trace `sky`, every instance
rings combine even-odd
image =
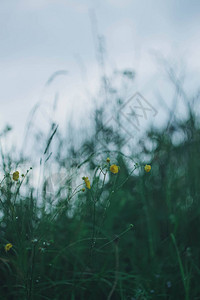
[[[165,102],[170,107],[173,92],[167,80],[163,61],[174,67],[179,75],[185,75],[184,86],[190,96],[198,87],[200,75],[200,61],[199,57],[200,49],[200,0],[170,0],[166,1],[156,0],[92,0],[78,1],[66,0],[1,0],[0,5],[0,81],[1,85],[0,94],[0,133],[7,123],[14,128],[9,138],[14,142],[20,144],[26,131],[27,122],[30,118],[30,112],[36,104],[40,103],[40,110],[34,117],[34,122],[39,126],[45,127],[45,121],[46,115],[50,115],[56,95],[59,97],[59,103],[53,118],[62,129],[72,116],[75,120],[84,120],[94,106],[92,97],[98,90],[100,72],[96,57],[97,34],[104,37],[106,53],[106,70],[108,74],[113,70],[133,69],[136,73],[136,79],[132,87],[128,91],[127,97],[131,97],[135,92],[139,92],[159,111],[154,121],[158,123],[163,119],[164,113],[156,95],[161,95]],[[57,71],[63,71],[47,86],[46,84],[49,78]],[[183,107],[178,108],[180,114]]]

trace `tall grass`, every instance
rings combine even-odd
[[[142,144],[142,152],[152,159],[148,162],[141,159],[141,156],[127,155],[121,151],[124,137],[117,132],[110,132],[110,128],[104,128],[104,136],[107,144],[107,135],[114,138],[115,150],[97,151],[98,147],[95,134],[86,140],[81,147],[86,153],[79,158],[79,152],[72,147],[63,154],[64,139],[59,135],[59,128],[54,124],[44,147],[40,162],[41,189],[32,185],[31,180],[35,173],[35,166],[22,171],[18,181],[13,180],[12,175],[20,166],[22,170],[26,159],[13,160],[13,153],[4,153],[1,146],[1,170],[0,207],[1,211],[0,230],[0,299],[140,299],[200,299],[200,258],[199,254],[200,244],[200,217],[199,198],[200,192],[199,177],[200,163],[199,159],[200,145],[198,120],[190,108],[187,121],[170,120],[165,128],[148,130],[144,140],[154,145],[153,150]],[[110,170],[110,165],[106,161],[107,157],[111,157],[111,163],[120,166],[119,173],[113,174]],[[91,190],[86,187],[82,176],[88,176],[91,183]],[[144,172],[144,166],[147,162],[153,167],[149,173]],[[180,144],[174,143],[175,133],[182,137]],[[55,138],[57,138],[57,148],[50,149]],[[5,245],[11,243],[13,248],[5,252]],[[54,159],[54,173],[48,168]],[[96,117],[96,131],[101,125]],[[43,177],[46,169],[50,177]],[[73,172],[69,174],[69,164]],[[54,150],[55,156],[51,155]]]

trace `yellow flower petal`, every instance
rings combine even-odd
[[[145,165],[145,167],[144,168],[146,172],[150,172],[151,169],[151,165]]]
[[[83,177],[83,179],[85,182],[86,187],[89,189],[91,189],[90,182],[88,178],[89,177]]]
[[[5,250],[6,252],[10,250],[13,246],[11,243],[9,243],[5,245]]]
[[[116,165],[114,164],[110,166],[110,170],[113,174],[117,174],[119,171],[119,167]]]
[[[13,179],[14,181],[18,181],[19,177],[19,172],[17,171],[16,170],[13,174]]]

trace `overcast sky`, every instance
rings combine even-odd
[[[155,59],[155,53],[161,55],[170,63],[177,66],[177,71],[183,70],[186,75],[186,86],[189,92],[197,87],[200,76],[200,61],[199,57],[200,49],[200,0],[169,0],[165,1],[157,0],[90,0],[81,1],[65,0],[1,0],[0,5],[0,81],[1,85],[0,94],[0,131],[7,123],[14,127],[13,136],[21,141],[30,111],[37,102],[52,103],[56,91],[59,91],[60,103],[55,119],[62,124],[66,118],[66,111],[72,113],[80,108],[83,115],[87,113],[88,107],[92,107],[91,98],[87,97],[88,93],[94,94],[98,86],[99,71],[96,60],[95,49],[95,41],[93,35],[94,25],[91,21],[91,15],[96,17],[99,34],[104,35],[107,54],[106,58],[109,68],[120,69],[126,68],[136,70],[137,80],[129,94],[139,90],[154,106],[158,105],[155,98],[156,92],[166,95],[168,90],[164,82],[165,78]],[[49,89],[45,89],[45,84],[50,76],[58,70],[66,70],[68,74],[59,76]]]

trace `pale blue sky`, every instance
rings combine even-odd
[[[1,0],[0,5],[0,80],[1,84],[0,95],[0,131],[6,123],[14,126],[13,135],[17,140],[21,140],[24,133],[24,128],[31,108],[41,99],[46,103],[51,103],[56,91],[60,91],[60,105],[55,118],[62,125],[66,119],[66,112],[71,113],[81,108],[80,113],[84,115],[92,105],[85,92],[86,88],[88,93],[95,94],[98,84],[98,67],[97,67],[90,15],[91,11],[95,12],[99,33],[105,36],[107,53],[108,71],[113,68],[134,68],[137,73],[137,81],[130,94],[138,90],[151,100],[154,105],[158,105],[154,96],[156,92],[168,91],[166,83],[160,81],[163,75],[152,53],[160,53],[169,62],[177,65],[177,69],[183,68],[187,76],[186,86],[189,90],[197,87],[200,73],[200,61],[199,57],[200,49],[200,0],[170,0],[166,1],[152,0],[133,1],[129,0],[82,1],[54,0]],[[69,75],[60,77],[47,92],[44,88],[45,82],[56,70],[67,70]],[[86,71],[84,81],[81,77],[81,72],[78,60]]]

